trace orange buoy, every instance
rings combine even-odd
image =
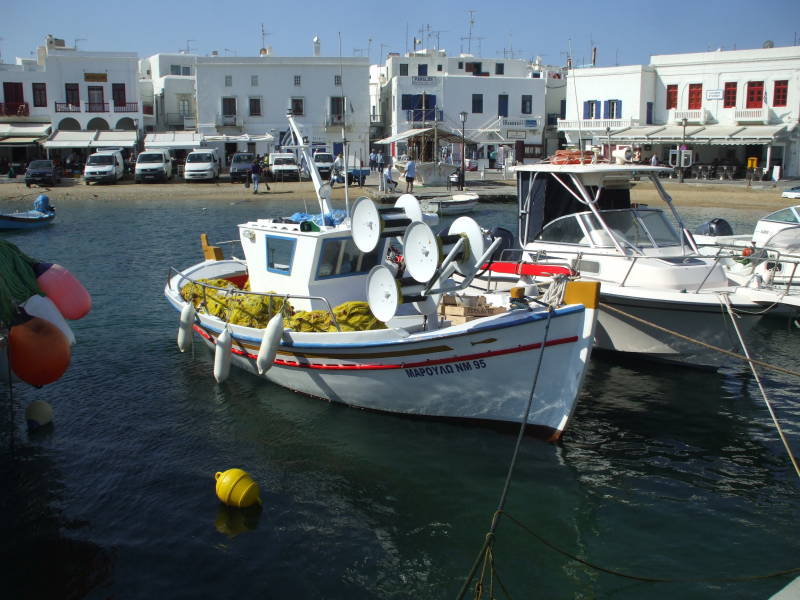
[[[752,255],[753,251],[752,247],[744,247],[741,254],[746,257]]]
[[[65,318],[74,320],[82,318],[90,311],[92,303],[89,293],[76,277],[64,267],[57,264],[38,263],[35,268],[37,276],[37,282],[40,288],[54,303]]]
[[[10,330],[8,348],[9,360],[12,371],[20,379],[34,386],[40,387],[58,380],[66,370],[70,362],[71,356],[70,344],[67,338],[58,327],[41,318],[35,317],[23,323],[13,326]]]

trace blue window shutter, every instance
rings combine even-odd
[[[622,107],[622,101],[618,99],[617,101],[616,99],[617,107],[617,118],[623,118]]]
[[[604,119],[608,119],[610,115],[610,106],[611,100],[607,100],[603,102],[603,117]]]
[[[646,124],[652,124],[653,122],[653,111],[654,103],[652,102],[647,102],[646,107]]]
[[[585,119],[589,119],[590,113],[590,105],[589,101],[585,101],[584,104],[583,118]]]
[[[596,119],[600,119],[601,117],[600,108],[601,110],[601,102],[599,101],[595,101],[595,109],[594,114]]]

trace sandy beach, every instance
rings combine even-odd
[[[27,210],[39,193],[47,193],[55,205],[88,198],[128,201],[148,198],[156,200],[206,199],[210,201],[230,202],[253,198],[252,188],[247,189],[240,183],[233,184],[223,178],[214,183],[172,181],[167,183],[135,184],[131,178],[112,185],[85,184],[79,179],[65,179],[54,188],[33,186],[28,189],[20,178],[16,181],[0,180],[0,211]],[[764,182],[748,187],[743,183],[730,184],[689,182],[680,183],[665,179],[664,186],[677,206],[685,206],[763,210],[765,214],[780,208],[797,204],[796,200],[781,198],[781,192],[791,184],[784,182],[773,187],[771,182]],[[481,202],[513,201],[515,193],[515,180],[492,179],[467,181],[467,190],[481,195]],[[304,182],[270,182],[271,191],[267,192],[262,186],[259,195],[286,201],[314,198],[312,183]],[[351,199],[364,195],[378,197],[377,176],[370,176],[363,187],[352,186],[349,191]],[[657,200],[655,190],[649,185],[644,183],[634,188],[633,197],[636,201],[655,204]],[[421,197],[447,194],[446,188],[417,186],[415,193]],[[333,199],[337,204],[344,199],[344,187],[340,185],[334,189]]]

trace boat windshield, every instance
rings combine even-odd
[[[29,164],[28,168],[33,169],[48,169],[52,168],[52,161],[48,160],[35,160]]]
[[[89,165],[110,165],[114,164],[113,155],[105,154],[96,154],[88,157],[87,163]]]
[[[600,215],[620,244],[631,245],[641,248],[651,248],[681,245],[680,237],[662,211],[655,209],[625,209],[600,211]],[[575,244],[596,247],[614,247],[613,241],[596,216],[590,212],[583,212],[559,218],[546,225],[538,238],[543,241]]]
[[[163,154],[157,153],[141,153],[137,158],[137,163],[160,163],[164,162]]]

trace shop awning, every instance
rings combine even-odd
[[[0,123],[0,137],[32,137],[38,139],[45,137],[50,133],[51,123]]]
[[[601,140],[610,139],[611,143],[668,144],[680,144],[685,139],[687,143],[700,143],[716,145],[768,144],[773,142],[785,132],[787,125],[758,125],[754,126],[734,125],[687,125],[684,138],[683,126],[668,125],[656,126],[637,126],[611,132],[609,136],[597,136]]]
[[[190,150],[198,148],[202,146],[205,138],[203,134],[192,132],[182,132],[177,131],[173,132],[146,134],[144,144],[146,149],[158,148],[175,149],[183,149]]]
[[[428,128],[418,128],[410,129],[398,134],[373,142],[375,144],[388,144],[409,139],[415,137],[423,137],[432,138],[437,137],[441,142],[457,143],[461,143],[462,139],[461,133],[456,133],[441,127],[430,127]],[[467,143],[474,143],[466,135],[465,139]]]
[[[58,130],[47,140],[42,144],[46,148],[89,148],[98,131],[72,131]]]
[[[97,131],[95,138],[90,142],[90,147],[133,147],[137,144],[138,131],[129,131]]]
[[[8,137],[0,137],[0,146],[8,147],[11,146],[24,146],[36,144],[40,140],[44,138],[40,137],[33,137],[13,136]]]

